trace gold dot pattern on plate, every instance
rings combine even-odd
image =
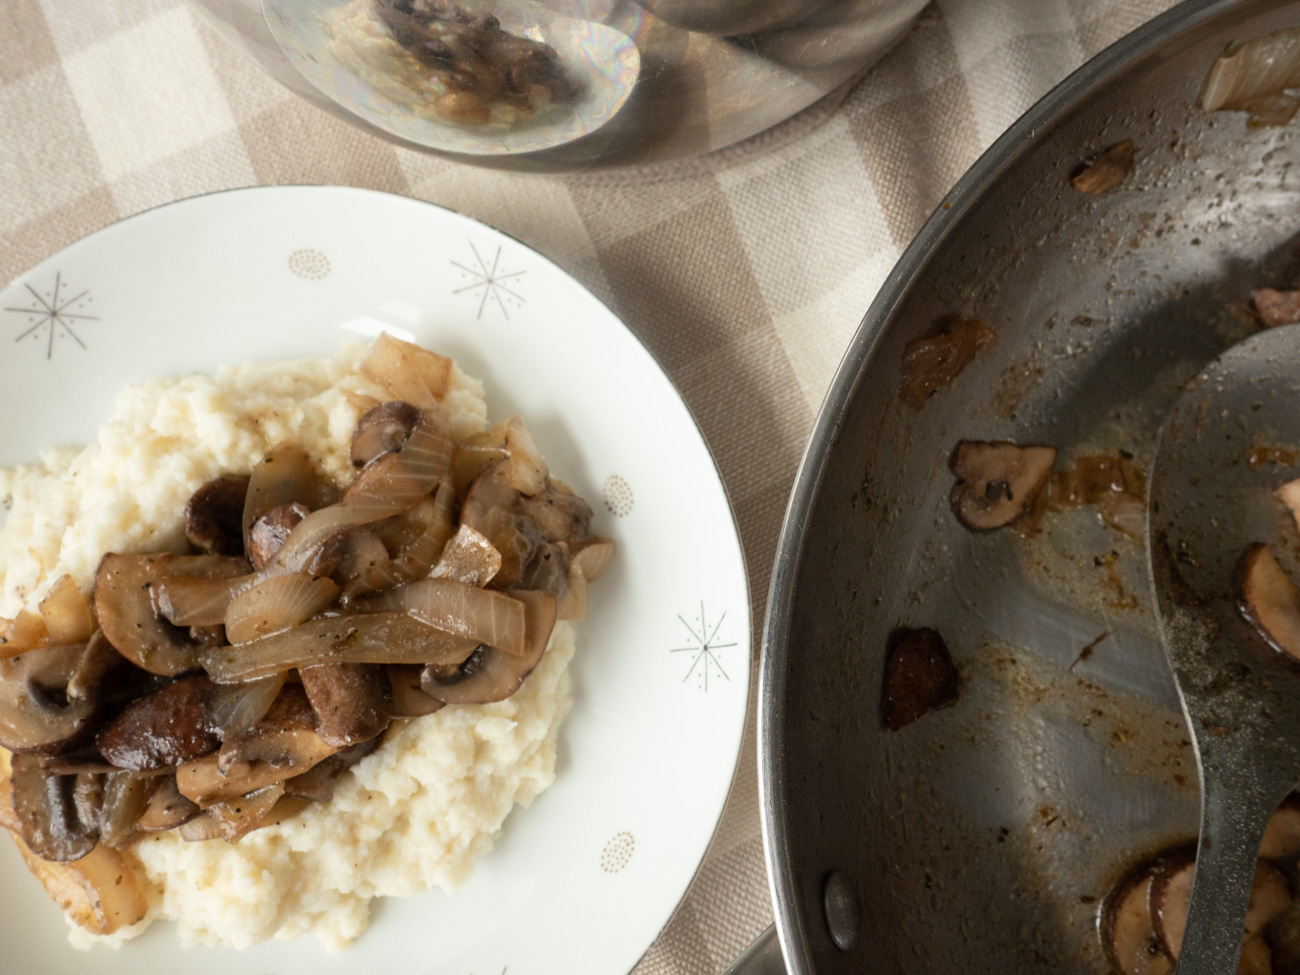
[[[602,491],[602,496],[607,509],[618,517],[623,517],[631,513],[634,502],[633,492],[625,479],[618,475],[612,475],[605,481]]]
[[[288,260],[288,267],[295,275],[310,280],[320,280],[324,278],[330,273],[331,267],[329,260],[322,252],[314,249],[299,249],[290,254]]]
[[[631,833],[624,831],[615,835],[603,848],[601,856],[601,866],[604,871],[611,874],[621,872],[627,865],[630,860],[635,848],[635,840]]]

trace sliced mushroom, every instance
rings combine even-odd
[[[958,673],[947,647],[940,634],[931,628],[900,629],[893,635],[887,656],[882,684],[881,713],[884,726],[891,731],[898,731],[934,710],[950,705],[957,700],[959,689]]]
[[[220,647],[204,652],[202,666],[215,681],[226,683],[246,681],[293,669],[331,663],[414,663],[459,664],[474,650],[475,641],[439,630],[404,612],[364,614],[313,620],[272,635],[233,647]]]
[[[392,692],[393,718],[414,718],[433,713],[445,706],[443,702],[430,696],[423,691],[421,684],[421,675],[424,669],[422,665],[408,664],[395,664],[386,666]]]
[[[1295,479],[1284,484],[1277,489],[1276,495],[1287,507],[1291,513],[1298,529],[1300,529],[1300,479]]]
[[[957,478],[950,499],[952,510],[962,524],[975,531],[987,531],[1006,526],[1029,509],[1049,477],[1057,450],[1049,446],[1022,446],[1006,441],[961,441],[951,455],[949,466]]]
[[[475,529],[485,537],[501,556],[502,565],[491,581],[492,588],[509,589],[517,585],[524,569],[534,554],[541,540],[537,531],[530,521],[520,518],[518,512],[520,493],[510,482],[507,464],[500,460],[489,463],[469,488],[461,508],[461,523]]]
[[[242,520],[250,478],[246,476],[224,476],[209,481],[195,491],[185,508],[185,533],[189,541],[204,552],[227,556],[244,555]]]
[[[1166,857],[1153,873],[1153,882],[1151,890],[1151,909],[1157,934],[1164,949],[1172,959],[1177,959],[1185,933],[1195,869],[1195,848],[1187,847],[1175,851]]]
[[[137,834],[142,819],[158,792],[169,782],[174,789],[174,776],[143,775],[128,771],[114,771],[106,776],[100,824],[100,842],[116,850],[124,850]]]
[[[156,609],[168,622],[183,627],[214,627],[222,624],[229,604],[237,595],[253,585],[257,580],[250,563],[242,557],[219,556],[163,557],[158,560],[152,592]]]
[[[1254,306],[1266,327],[1277,327],[1300,322],[1300,290],[1282,291],[1269,288],[1259,288],[1254,291],[1253,296]]]
[[[361,742],[325,759],[303,774],[287,779],[284,784],[285,795],[319,803],[330,802],[338,782],[351,767],[376,750],[381,745],[381,739],[377,736],[369,740]]]
[[[229,843],[236,843],[251,831],[260,827],[285,792],[283,783],[275,783],[245,795],[209,805],[205,811],[207,816],[215,822],[218,834]]]
[[[81,859],[95,848],[98,838],[98,804],[85,799],[79,804],[74,790],[79,776],[62,775],[42,769],[34,756],[15,755],[12,760],[11,782],[13,807],[19,832],[28,848],[41,859],[60,862]]]
[[[95,623],[89,603],[70,576],[64,575],[57,580],[39,606],[40,615],[44,621],[50,645],[84,644],[92,635],[95,629]]]
[[[391,721],[393,709],[391,689],[384,668],[373,664],[326,664],[300,670],[301,682],[315,715],[315,727],[322,740],[331,746],[345,747],[373,739],[385,729]]]
[[[995,331],[982,320],[950,316],[941,323],[942,329],[939,334],[914,340],[905,346],[902,362],[902,375],[899,386],[899,399],[914,410],[920,410],[935,392],[951,385],[970,364],[978,352],[995,340]]]
[[[196,675],[181,679],[131,704],[101,730],[97,737],[97,744],[102,754],[116,767],[137,771],[145,771],[174,766],[196,759],[216,749],[221,743],[213,713],[218,689],[206,676]]]
[[[1262,860],[1258,863],[1250,894],[1249,904],[1245,921],[1245,937],[1250,938],[1262,935],[1266,927],[1292,904],[1291,888],[1282,872],[1270,862]]]
[[[153,591],[174,557],[159,555],[131,555],[109,554],[103,557],[97,572],[94,596],[95,610],[102,632],[117,651],[141,669],[163,676],[173,676],[196,667],[198,653],[203,647],[219,645],[219,634],[210,632],[190,633],[179,628],[161,616]]]
[[[484,535],[469,525],[461,524],[456,533],[446,544],[438,561],[429,574],[430,579],[449,579],[480,587],[486,586],[500,570],[502,563],[501,555]]]
[[[1274,648],[1300,661],[1300,591],[1290,579],[1267,545],[1258,543],[1248,548],[1238,565],[1237,574],[1241,610],[1245,616]]]
[[[203,813],[182,824],[177,830],[178,834],[185,842],[193,842],[217,839],[221,837],[219,825],[216,819]]]
[[[138,829],[147,832],[159,832],[176,828],[191,820],[201,812],[197,804],[181,794],[174,774],[158,778],[156,790],[149,799],[146,807],[137,817]]]
[[[97,703],[93,696],[71,696],[68,688],[86,654],[86,648],[74,645],[33,650],[18,656],[0,660],[0,744],[18,754],[50,754],[68,750],[84,739],[91,730],[91,722],[97,710]]]
[[[242,734],[230,737],[222,744],[218,757],[219,770],[226,773],[237,763],[265,762],[278,768],[305,770],[337,751],[340,747],[326,743],[315,729],[316,716],[304,687],[300,684],[287,684],[261,722]],[[183,786],[181,791],[194,798]]]
[[[245,551],[254,559],[254,547],[251,537],[255,524],[274,509],[287,506],[301,505],[309,511],[335,504],[338,499],[338,490],[318,470],[307,453],[295,445],[286,443],[274,446],[252,470],[242,518]],[[260,570],[265,568],[265,563],[256,567]]]
[[[1174,962],[1164,950],[1156,934],[1151,911],[1151,892],[1154,878],[1147,872],[1142,872],[1129,880],[1115,895],[1108,906],[1104,928],[1104,937],[1115,964],[1122,975],[1170,975],[1174,969]]]
[[[362,467],[386,453],[401,449],[410,435],[419,417],[419,409],[411,404],[400,400],[394,400],[379,405],[365,413],[359,420],[352,437],[351,448],[351,460],[355,467]]]
[[[334,533],[317,550],[316,555],[305,565],[305,572],[310,576],[327,577],[343,588],[349,597],[374,591],[398,581],[390,566],[389,553],[384,544],[374,532],[361,527],[353,527]]]
[[[455,531],[456,513],[456,495],[450,477],[444,477],[434,495],[424,499],[409,510],[391,518],[375,524],[373,529],[391,553],[391,567],[394,584],[426,577],[437,560]]]
[[[1133,140],[1125,140],[1108,148],[1099,155],[1080,166],[1071,176],[1071,185],[1080,192],[1096,195],[1105,193],[1119,185],[1133,169],[1135,150]]]
[[[234,799],[270,785],[279,783],[291,776],[307,770],[308,766],[300,770],[285,766],[276,766],[264,761],[232,763],[224,773],[218,766],[217,755],[211,754],[201,759],[181,765],[176,772],[177,787],[181,794],[205,810],[213,804]]]
[[[248,534],[247,553],[254,568],[259,572],[271,564],[291,532],[310,512],[305,505],[296,502],[274,506],[255,520]]]
[[[429,695],[448,704],[487,703],[503,700],[515,692],[540,661],[548,643],[557,618],[557,605],[553,594],[520,590],[512,594],[524,604],[528,651],[522,656],[514,656],[495,647],[481,645],[458,667],[449,673],[437,665],[426,666],[421,678],[422,689]]]

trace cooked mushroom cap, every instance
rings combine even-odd
[[[445,706],[443,702],[432,697],[423,691],[421,684],[421,675],[424,668],[420,665],[398,665],[386,665],[392,692],[393,718],[409,718],[420,717],[434,712]]]
[[[524,603],[527,647],[523,656],[512,655],[496,647],[481,645],[457,668],[449,673],[435,665],[426,666],[421,678],[421,688],[429,695],[448,704],[487,703],[503,700],[515,692],[540,661],[550,637],[557,617],[557,602],[550,592],[516,591],[511,595]]]
[[[327,744],[342,747],[370,740],[386,729],[392,718],[392,696],[388,678],[382,666],[373,664],[326,664],[300,670],[302,685],[314,711],[316,731]]]
[[[1253,295],[1254,305],[1261,319],[1267,327],[1277,327],[1300,322],[1300,290],[1282,291],[1269,288],[1255,289]]]
[[[174,775],[156,777],[157,786],[146,807],[137,817],[139,830],[148,832],[165,831],[182,825],[200,813],[199,806],[181,794]]]
[[[67,690],[86,654],[86,648],[78,646],[40,648],[0,661],[0,745],[20,754],[51,754],[71,748],[90,732],[90,722],[96,710],[96,700],[91,696],[73,697]]]
[[[882,687],[881,710],[883,723],[890,731],[897,731],[936,709],[957,701],[959,686],[958,673],[944,641],[938,632],[930,628],[902,629],[894,635],[887,657]]]
[[[899,397],[902,402],[919,411],[935,392],[952,384],[973,360],[976,354],[994,340],[995,332],[984,321],[953,316],[943,322],[943,329],[938,335],[914,340],[905,347],[902,362],[902,376],[899,386]]]
[[[222,555],[243,555],[242,518],[250,479],[246,476],[225,476],[206,482],[192,495],[185,509],[185,533],[190,542],[205,552]]]
[[[1290,579],[1267,545],[1257,543],[1246,550],[1237,568],[1241,610],[1245,616],[1274,648],[1300,660],[1300,591]]]
[[[105,777],[104,797],[100,822],[100,842],[118,850],[125,849],[137,833],[141,819],[163,781],[175,783],[172,776],[141,775],[130,771],[114,771]]]
[[[360,418],[353,434],[351,445],[351,459],[355,466],[362,467],[384,453],[400,449],[410,435],[419,417],[419,408],[397,399],[379,405],[368,411]]]
[[[12,761],[12,803],[20,833],[27,846],[42,859],[54,861],[68,861],[80,859],[93,851],[98,839],[98,803],[84,799],[78,803],[74,788],[79,776],[61,775],[41,768],[37,759],[31,756],[15,755]]]
[[[332,797],[338,782],[351,767],[377,749],[382,740],[377,736],[369,740],[361,742],[325,759],[306,772],[288,779],[284,782],[285,796],[305,799],[312,802],[328,802]]]
[[[957,480],[950,497],[951,508],[964,526],[977,531],[987,531],[1006,526],[1029,509],[1050,475],[1057,449],[1049,446],[1022,446],[1006,441],[961,441],[954,450],[949,465]]]
[[[338,747],[325,743],[315,729],[315,714],[302,684],[287,684],[261,722],[242,734],[228,738],[222,745],[219,755],[220,771],[228,771],[234,764],[264,761],[275,767],[296,769],[303,771],[337,751]],[[182,791],[192,796],[182,784]]]
[[[179,680],[131,704],[100,731],[96,741],[101,752],[116,767],[137,771],[160,769],[196,759],[219,747],[220,739],[213,715],[217,689],[206,676],[196,675]]]
[[[1131,879],[1119,891],[1109,906],[1104,934],[1115,964],[1123,975],[1171,975],[1175,964],[1161,946],[1155,932],[1151,910],[1151,893],[1154,877],[1145,872]]]

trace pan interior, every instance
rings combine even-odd
[[[932,252],[909,252],[896,302],[875,308],[855,342],[861,367],[846,395],[829,401],[825,464],[804,466],[817,480],[800,534],[803,546],[787,577],[789,612],[766,649],[764,762],[776,770],[766,798],[770,840],[790,870],[774,881],[791,972],[1099,973],[1109,969],[1096,928],[1102,901],[1115,880],[1154,851],[1196,836],[1197,770],[1155,626],[1141,542],[1103,524],[1094,506],[1048,516],[1036,536],[964,530],[950,513],[948,456],[958,440],[1008,440],[1057,446],[1059,469],[1081,454],[1124,449],[1146,467],[1162,420],[1187,382],[1224,349],[1259,328],[1248,306],[1255,286],[1300,287],[1300,127],[1251,127],[1243,113],[1204,114],[1196,105],[1206,71],[1227,45],[1300,23],[1300,3],[1195,4],[1214,14],[1166,35],[1032,135],[966,204]],[[962,675],[959,701],[895,733],[882,730],[879,707],[886,641],[898,626],[937,628]],[[953,384],[916,411],[897,398],[903,348],[952,314],[981,318],[997,335]],[[833,868],[849,877],[861,906],[863,932],[848,952],[833,946],[822,915],[823,884]],[[1081,161],[1127,138],[1137,147],[1135,169],[1118,188],[1097,197],[1077,192],[1068,180]]]

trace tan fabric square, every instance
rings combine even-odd
[[[237,123],[241,123],[295,98],[295,94],[260,68],[250,55],[213,27],[200,8],[198,21],[199,35],[210,64]]]
[[[165,203],[216,190],[254,184],[256,180],[243,143],[236,132],[231,130],[129,174],[111,184],[111,191],[120,212],[125,215]]]
[[[652,168],[647,170],[567,177],[565,181],[578,213],[584,222],[593,245],[600,251],[628,237],[636,235],[665,221],[702,206],[720,191],[715,177],[702,168],[686,175],[665,177]]]
[[[1085,56],[1091,57],[1124,35],[1174,5],[1175,0],[1112,0],[1099,4],[1090,0],[1065,0],[1076,22],[1076,28]]]
[[[702,923],[693,905],[683,902],[670,922],[633,970],[634,975],[712,975],[718,968],[712,963],[707,945],[703,937]]]
[[[897,251],[849,128],[839,116],[795,146],[718,175],[769,312],[778,317],[807,304],[855,273],[872,255],[884,251],[892,255]]]
[[[241,124],[240,131],[258,182],[265,184],[301,183],[350,185],[408,194],[410,188],[397,160],[397,150],[393,145],[321,110],[296,97]]]
[[[119,216],[111,195],[106,188],[100,187],[41,213],[38,217],[28,220],[0,233],[0,288],[62,248],[116,220]]]
[[[190,9],[182,7],[164,13],[64,57],[65,72],[107,177],[112,180],[235,128],[229,107],[210,67]]]
[[[0,29],[0,85],[4,85],[38,69],[54,63],[57,58],[57,53],[38,0],[5,0],[3,29]]]
[[[25,75],[0,89],[0,117],[5,121],[5,134],[0,143],[0,232],[11,229],[69,200],[86,195],[101,181],[102,175],[89,136],[81,122],[76,103],[61,68],[56,64]]]
[[[61,56],[66,57],[77,51],[144,23],[154,17],[184,7],[186,0],[87,0],[75,3],[64,0],[40,0],[55,44]]]

